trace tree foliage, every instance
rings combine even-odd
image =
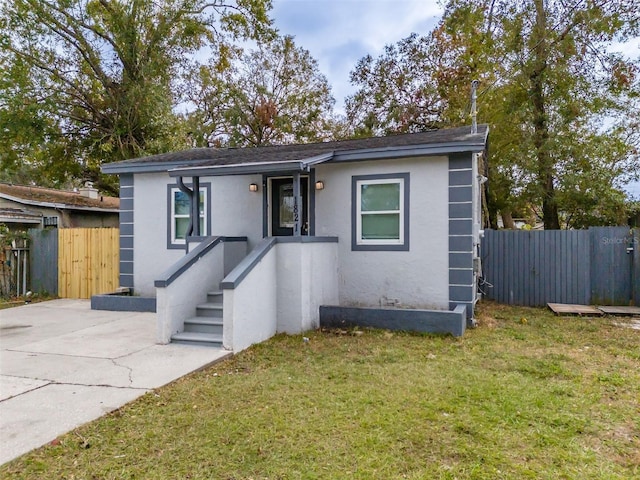
[[[289,143],[304,143],[323,140],[331,135],[333,99],[327,79],[319,70],[317,61],[311,57],[308,51],[295,45],[292,37],[286,36],[277,38],[248,53],[236,52],[236,58],[228,68],[222,68],[217,58],[207,66],[200,67],[193,75],[188,89],[190,101],[197,107],[190,116],[190,122],[196,143],[205,145],[256,146]]]
[[[270,22],[267,15],[271,0],[238,0],[227,2],[219,0],[16,0],[2,3],[0,16],[0,62],[4,76],[0,80],[0,126],[3,130],[0,158],[4,171],[47,172],[52,183],[63,183],[68,176],[96,181],[101,189],[114,191],[113,185],[98,175],[100,163],[165,151],[185,144],[186,138],[173,108],[181,101],[177,94],[182,76],[184,58],[206,46],[214,46],[219,53],[236,38],[255,38],[270,33]]]
[[[407,124],[420,129],[468,123],[469,107],[469,87],[473,79],[480,79],[479,120],[491,124],[490,182],[488,199],[493,225],[497,211],[508,213],[535,209],[547,228],[574,227],[622,222],[624,215],[624,195],[621,190],[622,183],[638,172],[638,80],[639,63],[610,52],[611,44],[640,34],[638,0],[586,0],[578,3],[559,0],[448,0],[441,21],[430,35],[403,40],[376,61],[365,57],[351,75],[359,90],[350,101],[348,112],[351,118],[374,117],[383,131],[404,131]],[[412,85],[412,91],[438,92],[428,104],[438,106],[430,124],[411,111],[410,96],[399,102],[409,117],[398,123],[392,108],[375,109],[357,99],[384,99],[390,103],[403,96],[405,85]],[[396,81],[396,65],[412,65],[410,69],[400,69],[400,81]],[[409,44],[423,46],[420,50],[403,48]],[[394,74],[383,82],[376,77]]]

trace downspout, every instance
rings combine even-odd
[[[193,227],[193,231],[192,235],[198,238],[201,234],[200,229],[200,200],[200,190],[199,177],[195,176],[192,179],[192,189],[191,208],[191,222]]]
[[[186,231],[185,236],[185,243],[187,243],[187,238],[192,235],[194,222],[193,215],[193,202],[194,204],[193,197],[194,199],[193,191],[186,186],[183,181],[183,179],[180,175],[177,179],[177,184],[180,190],[188,196],[190,200],[191,209],[190,210],[189,224]],[[188,244],[187,247],[188,250]]]

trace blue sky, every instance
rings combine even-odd
[[[359,59],[368,54],[375,57],[381,54],[385,45],[395,43],[413,33],[426,34],[436,25],[443,11],[437,0],[273,0],[273,8],[271,15],[281,34],[293,35],[297,45],[307,49],[319,63],[320,70],[329,80],[336,103],[336,111],[343,112],[344,98],[356,90],[349,84],[349,74]],[[616,45],[612,48],[634,58],[640,57],[640,37],[623,45]],[[640,198],[640,182],[627,188],[634,195]]]

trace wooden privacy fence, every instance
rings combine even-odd
[[[86,299],[96,294],[113,292],[119,286],[119,228],[73,228],[73,229],[58,229],[58,296],[64,298],[81,298]]]
[[[594,227],[587,230],[565,231],[503,231],[486,230],[481,246],[482,272],[480,288],[485,296],[503,303],[528,306],[543,306],[547,303],[594,304],[605,305],[640,305],[640,230],[627,227]]]

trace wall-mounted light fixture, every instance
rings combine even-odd
[[[319,180],[315,182],[315,188],[316,190],[320,190],[324,189],[324,182],[321,180]]]
[[[249,186],[249,190],[252,192],[257,192],[258,190],[258,185],[255,183],[251,183]]]

